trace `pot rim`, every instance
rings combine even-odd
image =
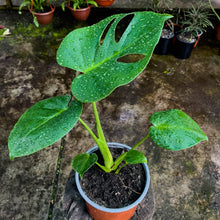
[[[35,12],[34,13],[33,9],[30,9],[31,14],[32,12],[36,15],[48,15],[54,13],[55,9],[55,6],[52,4],[50,4],[51,11],[47,12],[41,12],[43,13]]]
[[[195,42],[196,42],[198,38],[197,37],[193,37],[193,41],[190,41],[192,42],[182,40],[180,37],[181,34],[178,34],[176,37],[179,41],[187,44],[195,44]]]
[[[174,37],[174,33],[170,30],[166,28],[164,28],[163,28],[161,33],[161,37],[159,38],[166,39],[172,39]],[[169,31],[170,31],[171,35],[172,36],[166,37],[162,37],[162,33],[164,29],[165,29]]]
[[[86,8],[76,9],[75,10],[70,6],[70,2],[68,2],[67,6],[70,10],[75,12],[75,11],[79,12],[89,10],[90,7],[91,9],[91,5],[87,5],[87,7]]]
[[[146,163],[142,163],[143,167],[145,171],[146,177],[146,181],[144,189],[142,193],[138,199],[136,201],[129,205],[122,208],[107,208],[96,203],[89,199],[83,191],[80,185],[79,179],[79,175],[76,171],[75,175],[75,179],[77,187],[81,195],[85,201],[95,208],[105,212],[113,213],[117,213],[126,211],[131,209],[138,205],[143,199],[146,195],[147,194],[150,183],[150,174],[149,169]],[[125,148],[130,149],[132,148],[128,146],[123,144],[113,142],[111,143],[107,143],[110,148],[112,144],[115,148]],[[98,149],[98,146],[94,146],[94,147],[88,150],[88,151],[86,152],[90,154]]]

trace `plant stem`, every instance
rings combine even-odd
[[[82,124],[88,131],[93,138],[98,145],[98,138],[96,136],[87,124],[80,118],[79,119],[79,120]]]
[[[126,152],[122,154],[115,160],[114,165],[112,168],[113,171],[116,170],[120,163],[123,161],[127,154],[127,152]]]
[[[126,166],[128,164],[126,163],[121,166],[121,167],[116,170],[115,174],[118,174],[122,168]]]
[[[105,138],[101,125],[98,113],[95,102],[92,103],[92,104],[95,117],[97,129],[98,137],[98,143],[99,148],[104,160],[105,168],[106,169],[110,172],[113,164],[113,159],[110,151],[106,142]]]
[[[134,150],[135,149],[147,139],[148,139],[149,135],[149,134],[145,137],[139,142],[134,146],[133,145],[132,150]]]
[[[116,170],[116,175],[121,169],[122,168],[117,169],[117,168],[120,164],[125,158],[127,154],[127,152],[124,153],[118,157],[115,161],[114,166],[113,165],[112,170]],[[146,140],[149,136],[149,134],[145,137],[133,147],[130,149],[133,150],[136,148]]]
[[[103,170],[108,173],[110,171],[108,170],[103,166],[97,162],[96,161],[96,165],[97,165]]]
[[[209,4],[214,14],[215,14],[219,21],[220,21],[220,17],[217,13],[213,7],[211,3],[211,0],[209,0]]]
[[[95,117],[97,129],[97,131],[99,139],[103,140],[104,142],[105,140],[104,134],[103,132],[100,121],[97,109],[96,104],[94,101],[92,104]]]

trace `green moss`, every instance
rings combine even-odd
[[[22,35],[26,37],[35,37],[41,35],[43,38],[44,36],[44,34],[43,34],[45,30],[44,31],[44,27],[42,28],[35,28],[37,27],[33,24],[29,24],[28,26],[24,26],[24,24],[18,24],[13,32],[16,35]]]
[[[5,30],[6,29],[0,29],[0,35],[4,35],[3,34]]]
[[[62,28],[58,30],[56,31],[58,32],[54,32],[54,29],[52,24],[41,26],[38,28],[33,24],[29,24],[27,27],[26,25],[22,23],[18,23],[14,31],[12,32],[16,35],[21,35],[25,37],[39,37],[43,38],[48,37],[58,38],[62,38],[66,36],[68,32],[72,31],[67,29],[66,28]]]
[[[185,161],[186,171],[188,174],[193,174],[195,171],[196,170],[194,166],[191,161],[187,160]]]

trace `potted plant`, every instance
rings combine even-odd
[[[106,7],[107,7],[113,4],[114,2],[114,0],[95,0],[99,6]]]
[[[54,12],[55,10],[55,6],[51,3],[56,0],[24,0],[19,7],[19,14],[21,14],[21,11],[23,7],[28,7],[33,16],[33,21],[34,23],[38,28],[39,24],[45,25],[48,24],[52,21]]]
[[[122,150],[114,156],[110,148],[112,147],[106,141],[97,110],[96,103],[109,95],[118,87],[127,84],[137,77],[147,65],[152,55],[155,46],[158,43],[165,20],[172,16],[166,14],[162,15],[157,13],[143,11],[145,12],[135,12],[127,14],[121,14],[113,15],[92,26],[74,30],[67,35],[62,42],[57,52],[57,62],[62,66],[76,70],[80,73],[77,77],[73,79],[71,87],[71,95],[65,95],[46,99],[35,104],[23,114],[15,125],[10,134],[8,142],[10,158],[19,157],[29,155],[42,149],[54,143],[67,134],[75,125],[79,121],[87,130],[93,138],[97,146],[86,153],[82,153],[73,158],[72,166],[79,176],[76,175],[76,180],[80,193],[82,187],[81,182],[89,172],[98,171],[102,177],[93,176],[98,191],[102,188],[97,185],[104,177],[103,175],[107,175],[107,179],[114,177],[118,178],[127,169],[141,163],[140,168],[143,172],[143,178],[139,178],[143,187],[140,187],[140,197],[130,203],[122,205],[120,208],[105,207],[99,205],[90,198],[87,202],[87,207],[91,215],[95,219],[117,219],[118,214],[120,219],[129,219],[133,214],[137,205],[147,192],[150,180],[146,157],[140,152],[135,149],[149,137],[159,146],[169,150],[181,150],[192,146],[204,140],[209,140],[206,136],[195,122],[190,117],[180,110],[174,109],[154,113],[150,118],[152,125],[144,138],[131,148],[117,144]],[[83,107],[83,103],[90,103],[93,107],[96,126],[97,130],[96,135],[86,122],[81,117]],[[133,18],[119,40],[115,42],[115,30],[120,20],[130,15]],[[132,54],[142,54],[141,59],[133,63],[125,63],[120,59]],[[120,195],[116,193],[111,196],[118,198]],[[84,198],[88,197],[85,192],[81,194]],[[137,171],[136,169],[131,176],[134,176]],[[105,213],[105,218],[101,215]]]
[[[220,40],[220,24],[219,22],[216,26],[216,38],[219,42]]]
[[[209,4],[211,9],[217,18],[218,20],[218,22],[216,26],[216,39],[220,41],[220,17],[216,11],[215,10],[211,2],[211,0],[209,0]]]
[[[208,5],[200,4],[196,7],[192,6],[191,8],[187,9],[184,10],[184,20],[182,20],[181,24],[183,28],[177,36],[176,38],[175,45],[174,56],[180,59],[184,59],[189,58],[193,49],[197,44],[200,37],[203,33],[208,27],[212,27],[213,28],[212,22],[210,21],[210,17],[211,15],[207,6]]]
[[[154,51],[155,54],[163,55],[167,54],[169,50],[172,45],[172,43],[174,36],[174,22],[170,19],[168,19],[165,23],[165,24],[162,30],[160,39]],[[157,13],[166,13],[170,7],[170,6],[172,3],[172,1],[168,0],[149,0],[151,1],[147,1],[147,4],[146,9],[149,10],[153,11]]]
[[[96,2],[92,0],[67,0],[69,1],[64,1],[61,5],[62,9],[65,10],[65,5],[67,2],[67,6],[69,10],[70,10],[72,14],[77,20],[82,21],[87,20],[88,17],[90,13],[91,9],[91,5],[95,5],[96,7],[98,6]]]

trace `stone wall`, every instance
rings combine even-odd
[[[115,8],[122,8],[126,9],[126,8],[130,9],[134,8],[135,9],[145,9],[146,7],[147,2],[151,1],[149,0],[115,0],[114,4],[110,7]],[[199,2],[208,2],[208,0],[199,0],[201,1],[195,0],[174,0],[170,6],[171,7],[180,7],[178,8],[190,7],[192,3],[193,4],[197,4]],[[220,0],[211,0],[212,3],[215,8],[220,8]],[[11,0],[12,6],[19,6],[20,4],[23,0]],[[57,0],[55,3],[55,5],[59,6],[62,1],[63,3],[63,0]],[[0,0],[0,5],[6,5],[6,0]]]
[[[119,8],[146,8],[147,2],[149,2],[149,0],[115,0],[114,4],[110,7]],[[180,8],[189,7],[193,4],[198,4],[198,2],[208,2],[208,0],[175,0],[170,2],[173,2],[168,6],[172,8],[178,7]],[[210,2],[212,2],[214,7],[220,8],[220,0],[213,0]]]

